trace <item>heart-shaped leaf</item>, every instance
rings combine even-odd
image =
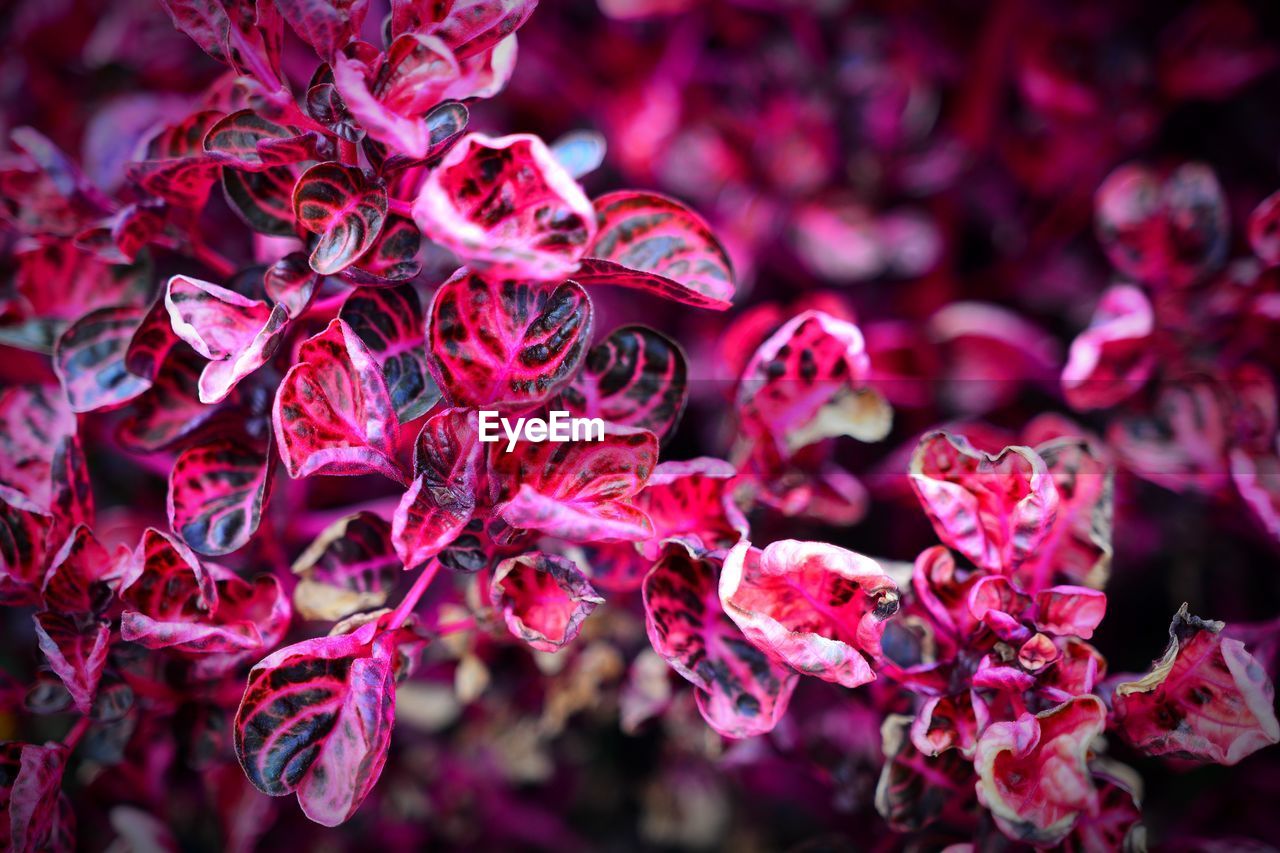
[[[400,425],[381,368],[367,346],[344,321],[335,318],[324,331],[302,343],[297,354],[299,362],[292,367],[281,382],[275,398],[272,419],[277,443],[289,477],[298,478],[313,474],[354,475],[376,472],[401,482],[408,482],[394,458]]]
[[[464,409],[450,409],[434,416],[425,423],[415,442],[415,479],[403,497],[393,517],[392,536],[395,548],[406,568],[417,567],[452,543],[470,520],[476,505],[482,452],[478,437],[476,412]]]
[[[200,400],[205,403],[215,403],[225,399],[240,381],[263,365],[273,356],[281,341],[287,324],[287,310],[279,305],[274,307],[215,284],[184,276],[175,276],[170,279],[166,292],[165,301],[175,334],[210,361],[201,374],[198,387]]]
[[[668,548],[644,579],[642,587],[648,637],[655,651],[683,677],[697,687],[696,702],[706,722],[720,734],[738,739],[771,732],[785,712],[799,677],[788,667],[775,662],[749,642],[721,607],[718,591],[718,560],[695,557],[678,545]]]
[[[304,619],[337,621],[357,612],[381,608],[405,568],[391,543],[391,525],[372,513],[362,511],[342,518],[323,531],[293,563],[292,572],[300,578],[294,593],[294,607]]]
[[[492,282],[463,269],[437,290],[429,310],[428,343],[432,370],[438,385],[452,404],[460,406],[525,407],[544,401],[572,376],[586,353],[592,317],[590,300],[583,289],[571,282],[555,285],[532,282]]]
[[[619,328],[588,352],[582,371],[561,393],[561,398],[572,413],[579,416],[598,417],[612,423],[646,429],[663,438],[671,433],[678,422],[687,398],[687,369],[684,356],[678,345],[662,334],[646,327],[636,325]]]
[[[584,284],[615,285],[639,289],[687,304],[721,311],[730,307],[735,287],[733,271],[727,254],[706,223],[695,213],[673,199],[651,193],[624,191],[604,195],[594,201],[599,226],[575,279]]]
[[[934,431],[922,437],[910,462],[910,482],[941,540],[980,566],[993,572],[1011,574],[1036,553],[1054,523],[1059,503],[1058,491],[1042,458],[1028,447],[1010,446],[994,456],[975,449],[965,437]]]
[[[1181,287],[1192,284],[1222,264],[1230,244],[1228,212],[1223,190],[1212,170],[1202,163],[1186,163],[1163,179],[1143,165],[1127,164],[1113,171],[1099,187],[1095,196],[1095,222],[1098,238],[1113,265],[1127,276],[1147,285]]]
[[[572,274],[596,232],[595,214],[586,196],[538,137],[525,134],[494,138],[472,133],[462,138],[430,173],[411,211],[414,219],[429,238],[453,251],[476,270],[491,278],[556,279]]]
[[[257,530],[272,487],[276,455],[269,442],[265,455],[238,438],[224,437],[185,449],[173,463],[169,476],[168,515],[171,527],[191,549],[204,555],[218,555],[230,553],[243,547]]]
[[[307,817],[328,827],[338,825],[355,813],[379,777],[386,759],[395,713],[395,637],[391,634],[374,635],[380,625],[372,620],[351,633],[303,641],[275,652],[253,667],[235,720],[234,735],[236,756],[254,787],[273,797],[295,792]]]
[[[89,312],[68,327],[58,339],[54,351],[54,369],[62,384],[72,411],[79,413],[115,408],[142,394],[151,385],[150,381],[129,372],[125,365],[125,356],[134,333],[145,316],[144,309],[131,306],[119,306],[99,309]]]
[[[541,652],[556,652],[577,637],[585,618],[604,600],[592,588],[585,574],[573,561],[558,555],[534,552],[505,560],[496,568],[489,590],[491,603],[502,615],[510,633]]]
[[[312,269],[322,275],[336,274],[352,264],[372,246],[382,228],[387,212],[387,195],[385,186],[370,179],[358,168],[333,162],[318,164],[308,169],[298,180],[293,191],[293,207],[298,224],[318,237],[309,259]]]
[[[86,715],[91,713],[93,701],[102,673],[110,643],[110,622],[42,611],[34,616],[37,643],[53,671],[60,678],[70,694],[77,710]]]
[[[344,302],[339,315],[368,347],[381,366],[399,421],[405,423],[421,416],[431,409],[441,396],[428,367],[422,307],[416,292],[410,285],[389,288],[359,288],[352,292]]]
[[[802,673],[853,688],[877,678],[869,662],[881,656],[880,639],[886,621],[897,612],[900,600],[896,584],[875,560],[825,543],[781,540],[760,551],[744,540],[729,552],[721,572],[718,592],[724,609],[751,642],[775,660]]]
[[[513,528],[535,530],[574,542],[616,541],[640,541],[651,537],[654,528],[646,515],[632,505],[631,500],[644,486],[658,457],[657,438],[650,432],[610,426],[599,441],[581,440],[564,442],[519,440],[509,453],[504,443],[492,443],[489,455],[490,486],[493,494],[494,513]]]

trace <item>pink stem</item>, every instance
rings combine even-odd
[[[220,277],[228,278],[234,274],[238,268],[236,264],[203,243],[193,241],[189,247],[189,254],[194,258],[212,270]]]
[[[394,630],[402,626],[408,618],[431,583],[439,570],[440,564],[439,560],[433,559],[422,571],[407,594],[392,614],[387,626],[387,630]]]
[[[433,632],[438,636],[444,636],[476,628],[476,621],[474,617],[468,617],[468,618],[451,622],[438,624]]]
[[[345,139],[339,139],[339,145],[340,157],[343,162],[350,165],[357,165],[358,153],[355,143],[349,141]]]
[[[62,742],[68,751],[73,751],[76,747],[91,724],[91,719],[86,716],[81,716],[63,739]]]
[[[408,218],[412,218],[412,202],[393,198],[388,198],[388,211]]]

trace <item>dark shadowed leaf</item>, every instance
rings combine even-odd
[[[626,326],[616,330],[589,351],[581,372],[562,392],[561,398],[575,415],[600,418],[612,423],[646,429],[662,437],[669,435],[679,420],[687,398],[687,370],[684,356],[677,344],[662,334],[644,326]]]
[[[372,246],[382,228],[387,212],[387,194],[384,186],[367,178],[360,169],[338,163],[322,163],[308,169],[298,180],[293,192],[293,207],[299,225],[318,237],[309,259],[313,270],[323,275],[336,274],[352,264]]]
[[[150,381],[130,373],[125,367],[125,355],[133,335],[145,315],[144,309],[128,306],[97,309],[85,315],[70,326],[58,339],[54,353],[54,368],[63,386],[72,410],[79,413],[118,407],[141,394],[151,385]]]
[[[291,571],[300,578],[294,593],[294,607],[304,619],[336,621],[358,612],[381,607],[397,583],[404,568],[391,543],[391,525],[373,513],[362,511],[340,519],[320,534],[293,564]]]
[[[368,347],[381,366],[399,420],[404,423],[424,415],[441,397],[428,368],[423,313],[417,293],[410,285],[389,288],[359,288],[352,292],[344,302],[339,315]]]
[[[193,551],[208,555],[228,554],[244,546],[257,530],[271,491],[276,455],[269,442],[265,452],[260,452],[242,440],[226,437],[193,446],[183,451],[175,460],[169,476],[168,515],[171,527]]]

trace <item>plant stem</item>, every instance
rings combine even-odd
[[[408,218],[412,218],[412,203],[406,200],[388,198],[388,211]]]
[[[342,162],[351,165],[356,165],[358,160],[358,152],[355,143],[349,141],[345,139],[339,139],[339,151]]]
[[[444,636],[476,628],[476,621],[474,617],[467,618],[447,623],[438,624],[433,631],[438,636]]]
[[[62,740],[63,745],[70,751],[74,750],[92,722],[88,716],[81,716]]]
[[[238,268],[235,263],[201,242],[192,241],[189,247],[189,252],[191,256],[212,270],[220,277],[228,278],[234,274]]]
[[[408,618],[438,572],[441,563],[436,559],[432,559],[423,570],[403,599],[392,614],[387,626],[387,630],[394,630],[402,626]]]

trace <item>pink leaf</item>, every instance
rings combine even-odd
[[[1155,352],[1152,346],[1154,312],[1144,293],[1137,286],[1121,285],[1111,288],[1103,294],[1088,328],[1079,334],[1072,343],[1068,359],[1062,374],[1063,391],[1070,405],[1078,410],[1110,407],[1130,397],[1143,386],[1155,368]]]
[[[60,678],[70,694],[77,710],[86,716],[91,713],[93,700],[102,673],[110,643],[110,622],[50,612],[42,612],[34,615],[36,638],[39,646],[54,673]]]
[[[441,397],[429,370],[422,307],[415,290],[409,284],[386,288],[359,288],[351,293],[343,303],[339,315],[368,347],[381,366],[391,399],[401,423],[406,423],[427,413]]]
[[[1232,765],[1261,748],[1280,742],[1280,728],[1274,708],[1274,688],[1264,669],[1239,640],[1222,637],[1223,623],[1192,617],[1184,603],[1170,625],[1170,642],[1164,655],[1142,679],[1116,684],[1112,709],[1121,736],[1147,755],[1165,755],[1195,761]]]
[[[644,326],[634,325],[619,328],[588,352],[581,373],[563,390],[561,398],[575,416],[598,417],[615,424],[646,429],[663,438],[673,432],[683,411],[688,394],[685,356],[679,346],[664,335]]]
[[[761,551],[743,540],[726,556],[719,583],[719,596],[724,609],[751,642],[775,660],[799,672],[852,688],[876,679],[870,663],[881,655],[880,640],[885,621],[897,612],[900,600],[896,585],[873,559],[824,543],[789,540],[774,542]]]
[[[313,165],[298,179],[293,192],[293,207],[299,226],[318,236],[309,259],[312,270],[322,275],[336,274],[352,264],[372,246],[383,226],[387,212],[387,192],[382,182],[371,179],[355,167],[333,162]]]
[[[168,515],[171,527],[189,547],[202,554],[217,555],[231,553],[246,545],[257,530],[270,495],[275,467],[276,453],[269,441],[264,454],[238,439],[226,437],[187,448],[176,458],[170,472],[168,491]]]
[[[49,849],[57,830],[59,797],[68,751],[61,743],[38,745],[7,741],[0,743],[0,793],[0,839],[5,849],[20,853],[32,853]]]
[[[556,652],[577,637],[583,622],[596,606],[604,601],[591,586],[585,574],[573,561],[557,555],[535,552],[505,560],[496,567],[489,592],[491,602],[501,613],[511,634],[527,643],[534,649],[545,652]]]
[[[298,353],[298,361],[284,377],[277,392],[272,417],[277,444],[289,476],[295,478],[318,474],[349,476],[377,472],[401,482],[404,478],[395,457],[399,425],[382,371],[366,345],[341,319],[334,319],[324,331],[302,343]]]
[[[415,478],[396,510],[392,523],[392,538],[396,552],[407,569],[417,567],[450,545],[471,519],[475,507],[482,450],[478,437],[476,412],[463,409],[450,409],[433,416],[424,424],[415,444]]]
[[[429,238],[456,253],[475,270],[490,278],[555,279],[572,274],[596,232],[595,212],[586,196],[538,137],[525,134],[495,138],[473,133],[462,138],[430,174],[413,206],[413,218]]]
[[[54,369],[60,380],[73,412],[80,413],[119,407],[146,391],[151,381],[131,374],[125,367],[125,357],[131,338],[144,316],[144,309],[128,306],[95,309],[72,323],[58,339],[54,352]]]
[[[427,344],[433,375],[450,402],[457,406],[524,407],[545,401],[572,376],[586,353],[592,318],[591,303],[582,288],[570,281],[557,286],[535,282],[496,282],[486,280],[463,269],[437,290],[430,307]]]
[[[489,454],[490,483],[495,515],[516,529],[535,530],[575,542],[614,541],[639,541],[652,535],[652,526],[647,516],[631,504],[631,500],[644,486],[658,457],[657,438],[650,432],[613,427],[606,430],[602,441],[535,442],[522,438],[511,452],[506,452],[506,444],[494,443]]]
[[[368,0],[276,0],[284,17],[301,39],[314,49],[321,58],[328,61],[354,38],[358,36],[368,10]]]
[[[1147,285],[1185,287],[1216,269],[1227,255],[1229,230],[1228,213],[1223,191],[1210,167],[1190,162],[1177,168],[1165,179],[1144,166],[1132,164],[1119,167],[1107,177],[1095,194],[1095,216],[1098,238],[1113,265],[1123,273]]]
[[[285,308],[249,298],[215,284],[183,276],[173,276],[168,283],[165,302],[175,334],[210,361],[201,374],[198,387],[201,403],[215,403],[225,399],[242,379],[257,370],[273,356],[283,338],[288,316]]]
[[[351,818],[375,784],[385,763],[395,715],[395,634],[376,634],[379,624],[373,620],[353,632],[300,642],[269,655],[252,669],[234,724],[235,752],[251,783],[266,795],[281,796],[296,792],[300,806],[310,819],[326,826],[335,826]]]
[[[877,391],[865,387],[870,364],[859,327],[818,311],[806,311],[789,320],[758,348],[744,370],[738,387],[736,403],[739,415],[748,434],[773,441],[783,459],[822,439],[845,435],[864,441],[879,441],[889,433],[893,412]]]
[[[1054,521],[1059,503],[1059,494],[1043,460],[1028,447],[1010,446],[994,456],[975,449],[963,436],[933,431],[922,438],[913,456],[910,469],[911,483],[940,538],[979,566],[995,572],[1012,573],[1037,552]]]
[[[647,630],[651,645],[679,674],[698,688],[696,698],[699,710],[710,726],[724,736],[737,738],[750,737],[771,732],[785,712],[799,677],[788,667],[774,661],[748,641],[739,628],[723,609],[718,595],[717,560],[696,557],[677,545],[668,547],[644,579],[642,588]]]
[[[122,582],[120,596],[125,606],[121,619],[121,638],[154,649],[167,648],[195,656],[260,650],[279,641],[289,622],[289,606],[277,580],[271,575],[260,575],[251,583],[220,567],[202,564],[190,550],[154,529],[146,530],[133,556],[132,564]]]
[[[390,524],[372,513],[361,511],[340,519],[322,532],[295,561],[291,571],[300,578],[294,593],[294,607],[304,619],[336,621],[363,610],[369,610],[382,606],[398,581],[404,568],[392,545]]]
[[[979,777],[977,788],[980,801],[992,812],[998,826],[1008,837],[1041,846],[1053,846],[1066,837],[1082,814],[1095,811],[1098,796],[1086,763],[1092,742],[1105,728],[1106,710],[1096,696],[1080,696],[1034,716],[1024,713],[1016,721],[992,723],[981,735],[973,763]]]
[[[730,307],[735,288],[734,275],[727,253],[701,217],[674,199],[652,193],[625,191],[607,194],[595,200],[599,228],[575,279],[584,284],[616,285],[638,289],[693,306],[722,310]]]

